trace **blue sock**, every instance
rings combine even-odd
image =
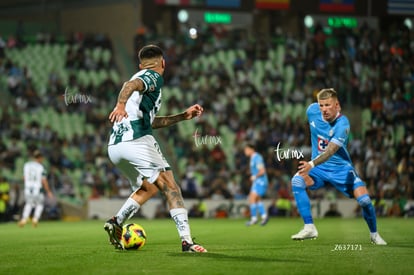
[[[257,204],[250,204],[250,214],[252,218],[257,216]]]
[[[262,216],[266,214],[265,208],[263,202],[259,202],[257,205],[257,206],[260,216]]]
[[[357,201],[361,207],[363,212],[363,216],[368,226],[371,233],[377,232],[376,217],[375,209],[368,194],[365,194],[357,198]]]
[[[305,224],[313,224],[313,220],[311,212],[311,206],[310,201],[308,195],[306,191],[306,185],[304,179],[300,176],[294,176],[292,179],[292,187],[293,195],[294,195],[297,206],[297,208]]]

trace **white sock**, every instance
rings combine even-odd
[[[44,208],[44,205],[40,204],[37,204],[34,211],[33,217],[33,221],[37,222],[39,221]]]
[[[23,209],[21,221],[26,222],[30,215],[32,210],[32,205],[28,203],[26,203]]]
[[[176,225],[177,230],[182,241],[187,241],[187,242],[192,244],[193,242],[191,237],[190,228],[188,220],[188,213],[186,209],[184,208],[176,208],[170,210],[170,214],[174,221]]]
[[[305,226],[304,227],[308,229],[312,229],[310,230],[316,229],[315,225],[313,223],[311,224],[305,224]]]
[[[134,199],[130,198],[127,199],[127,200],[120,209],[116,215],[117,221],[119,225],[122,225],[125,221],[129,219],[139,210],[140,206]]]

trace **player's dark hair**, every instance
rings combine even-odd
[[[39,150],[35,150],[33,153],[33,157],[37,159],[38,158],[42,157],[43,155]]]
[[[154,58],[163,57],[163,52],[160,47],[159,47],[155,45],[152,44],[145,46],[139,51],[138,56],[140,60],[149,59]]]
[[[252,143],[248,142],[250,143],[246,143],[245,146],[246,147],[250,148],[254,150],[256,150],[256,146]]]
[[[325,88],[327,89],[323,89],[318,92],[317,97],[318,100],[323,100],[331,98],[335,98],[336,99],[338,98],[337,93],[333,88]]]

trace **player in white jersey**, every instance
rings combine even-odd
[[[132,217],[146,201],[161,191],[167,200],[171,216],[175,222],[182,244],[182,252],[208,252],[201,245],[194,243],[191,236],[187,213],[181,191],[175,180],[169,165],[165,159],[156,140],[152,134],[152,129],[166,127],[181,121],[191,119],[202,114],[203,110],[201,106],[197,104],[190,107],[182,113],[175,115],[160,117],[156,116],[161,104],[161,89],[163,85],[163,75],[165,67],[165,62],[162,51],[158,46],[149,45],[142,48],[138,54],[140,62],[140,71],[133,76],[129,81],[125,82],[119,94],[116,106],[110,114],[109,118],[113,125],[108,144],[108,154],[110,159],[128,178],[134,191],[115,216],[110,219],[103,225],[108,234],[110,242],[118,249],[124,249],[121,242],[122,226],[125,221]]]
[[[45,197],[44,194],[46,192],[48,197],[52,199],[53,195],[49,187],[44,166],[42,165],[43,157],[40,151],[36,150],[33,154],[33,159],[25,163],[23,168],[24,176],[24,188],[25,204],[23,209],[22,216],[18,224],[21,228],[25,225],[33,209],[34,209],[34,213],[32,218],[32,222],[33,228],[37,226],[44,208]]]

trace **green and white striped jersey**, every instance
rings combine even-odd
[[[45,176],[46,178],[46,172],[43,165],[35,161],[29,161],[24,164],[23,170],[24,174],[24,184],[26,191],[30,192],[32,194],[38,194],[44,191],[43,190],[42,180]]]
[[[161,106],[161,89],[163,85],[163,77],[158,73],[152,70],[144,69],[132,76],[131,80],[136,79],[140,79],[144,84],[144,91],[134,91],[126,103],[126,112],[128,113],[128,117],[119,122],[115,122],[112,128],[108,145],[116,144],[120,142],[134,140],[138,138],[152,133],[152,123]]]

